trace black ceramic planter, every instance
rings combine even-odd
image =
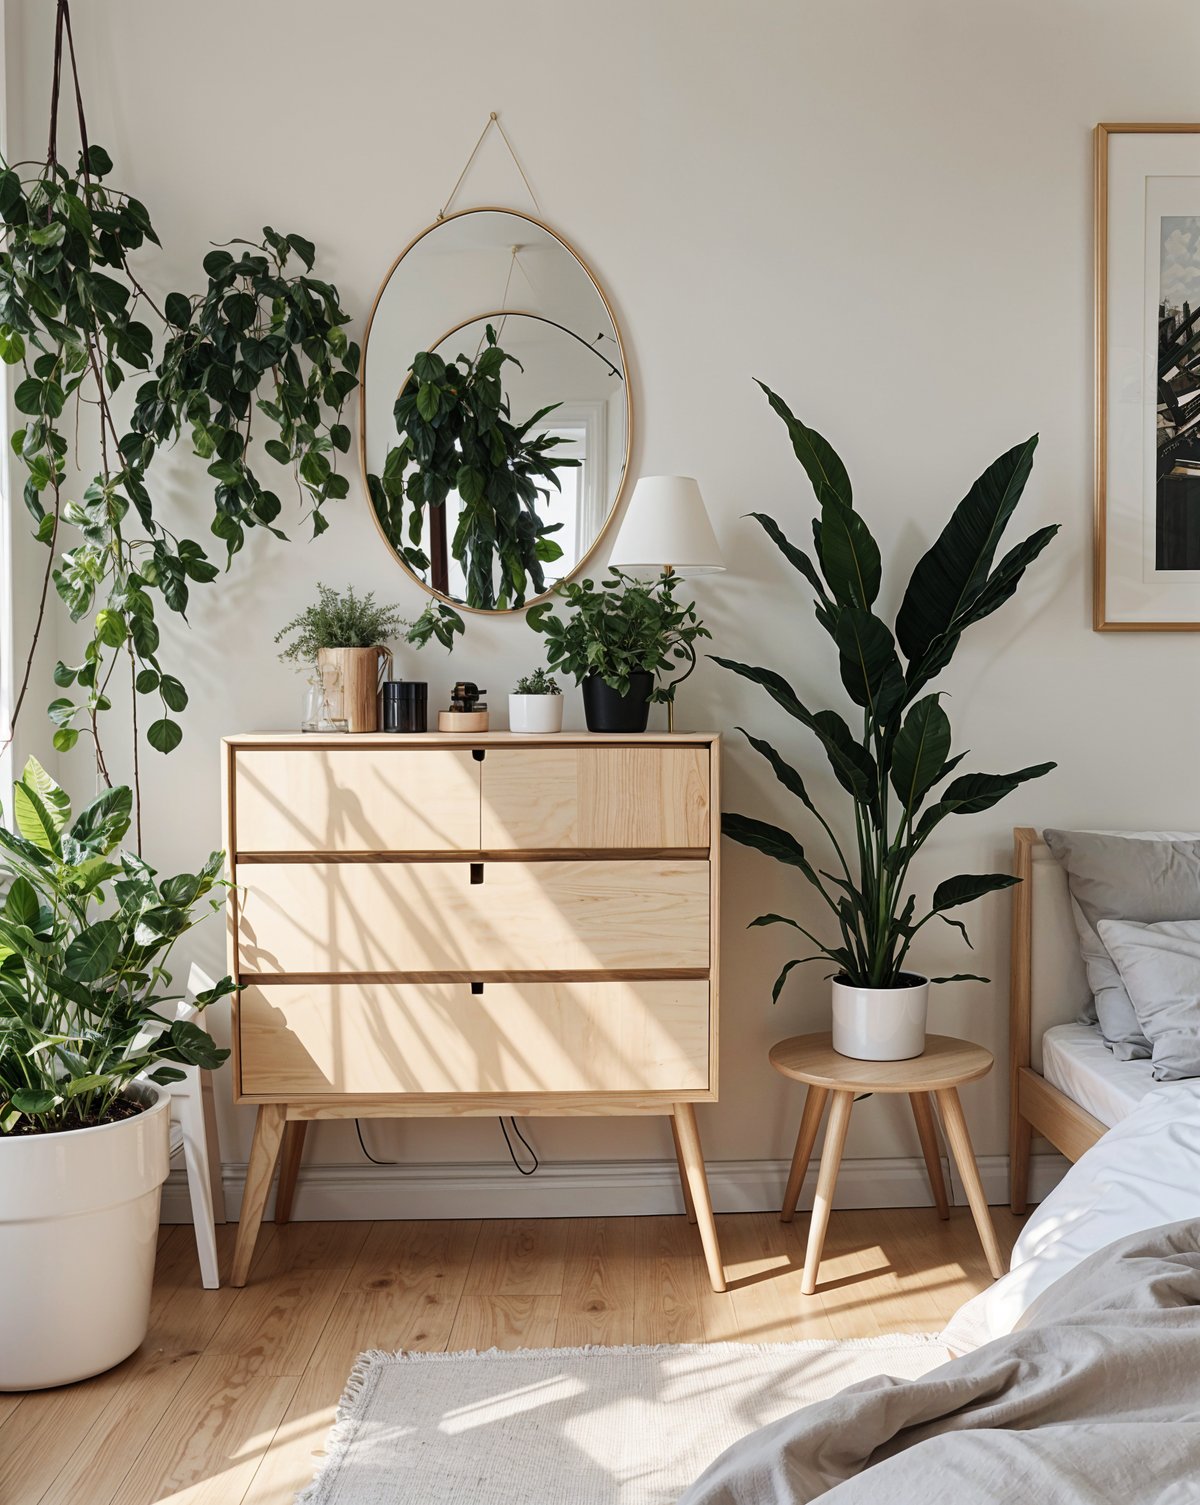
[[[649,712],[649,698],[653,688],[653,676],[648,670],[632,673],[629,693],[624,696],[607,685],[599,675],[590,675],[583,680],[582,688],[587,730],[597,733],[641,733],[646,731]]]

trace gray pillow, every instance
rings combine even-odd
[[[1200,1076],[1200,920],[1142,924],[1117,920],[1100,920],[1097,929],[1118,969],[1146,1037],[1152,1043],[1153,1075],[1157,1080],[1175,1080]]]
[[[1152,833],[1119,833],[1047,830],[1043,833],[1050,850],[1066,871],[1081,950],[1102,1033],[1118,1059],[1148,1058],[1152,1052],[1123,981],[1096,928],[1099,920],[1129,920],[1142,923],[1200,919],[1200,837]]]

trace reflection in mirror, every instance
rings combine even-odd
[[[405,568],[431,591],[475,609],[518,609],[575,571],[596,544],[619,498],[628,461],[630,402],[620,338],[605,298],[575,253],[544,226],[511,211],[479,210],[455,215],[428,231],[399,259],[381,291],[367,333],[362,394],[362,456],[370,500],[381,534]]]

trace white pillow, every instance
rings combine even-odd
[[[1200,1076],[1200,920],[1175,920],[1150,923],[1101,919],[1097,927],[1105,947],[1119,971],[1143,1034],[1152,1046],[1153,1076],[1158,1080],[1178,1080]]]

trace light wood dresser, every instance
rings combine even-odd
[[[671,1122],[688,1217],[697,1223],[714,1289],[724,1282],[693,1105],[717,1100],[718,974],[719,738],[713,734],[610,736],[564,733],[542,738],[496,734],[250,735],[226,738],[223,747],[231,973],[244,986],[233,1002],[235,1099],[259,1105],[232,1271],[233,1286],[245,1284],[277,1161],[276,1221],[287,1221],[308,1121],[324,1118],[460,1115],[667,1115]]]

